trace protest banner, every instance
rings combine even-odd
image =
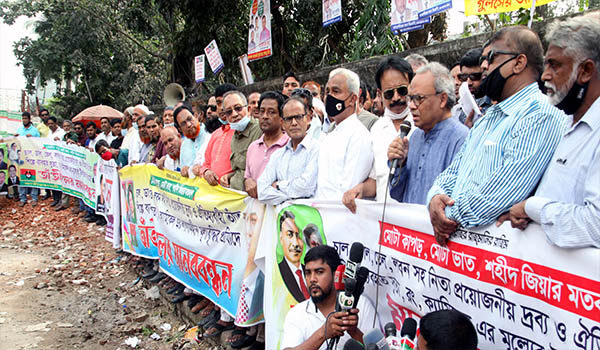
[[[85,148],[79,146],[66,144],[67,143],[43,138],[25,137],[5,139],[8,149],[10,165],[14,165],[19,178],[19,185],[24,186],[41,188],[61,191],[65,194],[82,199],[86,205],[94,209],[96,205],[96,192],[94,182],[94,171],[99,156]]]
[[[159,260],[160,269],[177,281],[199,292],[221,307],[228,314],[235,316],[248,258],[249,237],[246,228],[246,221],[251,220],[245,200],[248,196],[220,187],[209,186],[204,179],[197,178],[193,179],[185,178],[178,173],[159,169],[153,165],[135,165],[126,167],[120,170],[121,192],[121,228],[123,239],[123,250],[133,254]]]
[[[447,0],[391,0],[391,11],[390,15],[391,19],[391,25],[392,31],[404,32],[414,30],[420,29],[419,26],[425,24],[430,23],[430,16],[431,16],[449,9],[452,7],[452,2]]]
[[[196,83],[203,82],[205,79],[205,55],[200,55],[195,57],[194,61],[195,75],[195,79]]]
[[[213,73],[216,74],[224,67],[224,63],[216,42],[215,40],[212,40],[204,49],[207,58],[210,66]]]
[[[117,164],[112,159],[108,162],[100,158],[98,159],[95,181],[96,189],[96,213],[103,216],[106,220],[105,235],[105,239],[112,243],[114,249],[120,248],[121,237],[120,234],[120,204],[119,187],[120,187],[118,175]]]
[[[17,133],[18,128],[22,125],[21,113],[17,112],[13,112],[6,110],[0,110],[0,137],[4,137],[13,136]]]
[[[514,11],[523,8],[531,8],[533,4],[532,0],[519,0],[515,1],[505,0],[498,0],[494,1],[490,0],[465,0],[465,15],[481,15],[495,13]],[[555,1],[553,0],[535,0],[535,6],[540,6]]]
[[[249,19],[248,53],[248,60],[252,61],[271,56],[272,54],[272,44],[271,25],[270,0],[251,0]]]
[[[342,20],[342,7],[341,0],[322,0],[322,6],[323,28],[331,24],[338,22]]]
[[[327,244],[336,248],[342,260],[348,260],[351,244],[359,241],[366,247],[362,264],[371,270],[363,296],[373,304],[378,304],[378,325],[393,321],[399,330],[406,318],[411,317],[417,320],[427,313],[443,309],[456,309],[468,315],[477,329],[480,349],[597,349],[600,341],[600,250],[595,248],[575,249],[562,249],[548,243],[539,226],[532,223],[525,231],[513,230],[508,222],[498,228],[492,225],[475,229],[458,229],[447,247],[438,246],[433,235],[427,210],[422,205],[388,204],[385,219],[381,225],[382,203],[359,201],[356,215],[351,214],[340,202],[306,200],[266,210],[261,244],[268,248],[264,255],[265,289],[266,349],[280,349],[286,311],[298,303],[298,287],[295,280],[289,278],[289,268],[284,262],[287,253],[281,247],[296,246],[303,250],[302,258],[288,260],[292,265],[302,261],[307,249],[313,244]],[[280,235],[279,219],[283,216],[293,217],[298,233],[297,238],[289,239]]]

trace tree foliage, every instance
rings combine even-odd
[[[19,16],[35,18],[35,37],[25,37],[15,43],[14,51],[27,79],[27,89],[33,91],[36,82],[58,81],[61,87],[53,105],[64,114],[75,113],[88,106],[103,103],[120,109],[143,100],[148,104],[159,103],[162,90],[167,83],[177,82],[186,87],[191,94],[206,94],[218,83],[226,81],[241,84],[242,80],[237,59],[246,52],[250,0],[11,0],[0,1],[0,17],[10,25]],[[402,51],[406,42],[404,37],[393,35],[389,27],[390,0],[342,0],[343,8],[342,21],[326,27],[322,27],[321,0],[271,0],[273,56],[249,63],[257,81],[279,76],[290,70],[301,72],[324,66]],[[215,38],[226,66],[218,77],[207,71],[207,83],[196,87],[193,77],[193,57],[202,54],[205,46]],[[411,47],[427,44],[431,36],[437,40],[445,36],[445,16],[439,25],[435,20],[427,29],[410,34],[420,38],[410,43]]]

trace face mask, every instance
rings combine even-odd
[[[135,121],[132,125],[135,130],[138,130],[138,126],[136,122]]]
[[[225,120],[220,119],[222,118],[217,118],[219,122],[223,125],[225,125],[230,124]]]
[[[122,129],[121,131],[121,135],[124,136],[126,136],[127,132],[126,130]]]
[[[384,111],[384,117],[386,116],[393,120],[400,120],[405,119],[408,114],[409,114],[409,110],[408,106],[400,113],[395,113],[386,107]]]
[[[167,127],[175,126],[175,124],[173,123],[168,123],[164,124],[165,129]]]
[[[483,79],[479,88],[478,93],[482,95],[488,96],[491,100],[499,102],[501,100],[501,96],[503,88],[507,80],[514,75],[514,73],[505,78],[501,75],[500,70],[501,67],[512,60],[513,60],[517,57],[512,57],[514,58],[509,59],[503,63],[491,72],[487,77]]]
[[[250,117],[246,116],[239,121],[235,123],[230,123],[230,125],[233,130],[240,131],[240,132],[246,129],[247,126],[250,121]]]
[[[106,161],[110,161],[112,158],[112,154],[109,150],[105,151],[101,156],[103,160],[104,159]]]
[[[325,106],[327,114],[331,117],[335,117],[336,116],[343,112],[346,108],[345,104],[345,100],[341,100],[336,98],[331,95],[327,95],[326,100]]]

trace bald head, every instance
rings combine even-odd
[[[537,34],[530,29],[524,26],[510,26],[508,27],[504,27],[493,35],[485,46],[500,40],[504,41],[507,46],[515,52],[523,54],[527,57],[527,67],[532,70],[532,71],[537,81],[543,70],[543,49],[541,41]]]
[[[160,136],[163,143],[167,152],[172,159],[177,159],[179,158],[181,142],[181,137],[179,133],[175,127],[170,126],[161,130]]]

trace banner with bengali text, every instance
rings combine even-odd
[[[270,57],[272,53],[271,16],[270,0],[250,0],[249,24],[248,43],[248,49],[247,53],[249,62],[263,58]]]
[[[465,16],[474,15],[480,15],[513,11],[523,8],[530,9],[533,3],[532,0],[465,0]],[[535,0],[535,7],[547,4],[555,0]]]
[[[123,250],[136,255],[159,260],[160,269],[179,282],[199,292],[211,300],[232,316],[236,316],[240,291],[245,275],[250,243],[247,221],[251,220],[251,215],[246,212],[248,199],[246,195],[219,186],[215,187],[208,185],[204,179],[197,178],[193,179],[185,178],[178,173],[159,169],[153,165],[136,165],[123,168],[119,172],[121,184],[121,228],[123,244]]]
[[[506,223],[498,228],[494,225],[456,232],[447,247],[438,246],[433,235],[428,212],[424,206],[394,203],[387,206],[385,220],[382,216],[382,203],[359,201],[357,214],[353,215],[339,202],[305,200],[266,211],[265,222],[260,245],[266,247],[263,253],[265,274],[265,309],[267,349],[280,349],[286,312],[298,302],[296,281],[289,277],[289,267],[297,263],[293,256],[284,264],[288,254],[282,247],[300,247],[302,264],[307,249],[316,244],[327,244],[335,247],[343,261],[348,260],[351,244],[360,241],[365,247],[363,263],[371,272],[363,294],[374,306],[378,300],[379,325],[394,322],[399,330],[407,317],[418,319],[431,311],[453,308],[469,315],[477,330],[480,349],[536,350],[547,349],[600,349],[600,248],[562,249],[548,243],[539,226],[532,223],[525,231],[513,229]],[[293,219],[298,236],[292,239],[280,234],[280,217]]]
[[[62,141],[56,141],[44,138],[26,137],[4,139],[8,148],[8,155],[11,165],[15,164],[20,186],[34,187],[61,191],[66,194],[83,200],[87,206],[95,209],[96,203],[96,189],[94,184],[95,166],[100,156],[83,147],[67,144]]]

